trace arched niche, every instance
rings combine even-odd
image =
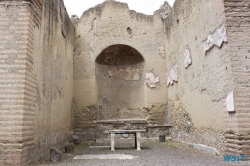
[[[125,80],[139,80],[144,68],[144,61],[145,61],[142,55],[135,49],[134,48],[127,45],[119,44],[115,44],[117,45],[112,45],[104,49],[97,57],[95,62],[99,65],[101,65],[105,66],[106,70],[107,70],[110,77],[115,76],[121,78]]]
[[[143,77],[145,60],[139,51],[128,45],[116,44],[117,45],[112,45],[104,49],[97,57],[95,61],[96,63],[96,81],[98,89],[98,95],[99,103],[97,120],[117,119],[145,118],[145,115],[139,111],[131,110],[131,108],[139,108],[143,107],[144,99],[144,94],[145,78]]]

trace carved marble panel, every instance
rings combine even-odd
[[[156,87],[156,83],[160,82],[159,77],[157,77],[153,74],[155,73],[146,73],[146,84],[151,88],[155,88]]]
[[[205,41],[203,41],[203,49],[204,53],[205,53],[215,46],[221,47],[223,42],[227,42],[227,33],[226,28],[224,23],[223,25],[217,28],[214,32],[210,33]]]
[[[175,80],[177,83],[178,79],[178,68],[177,64],[175,65],[171,68],[170,73],[167,77],[167,85],[168,87],[171,83],[172,86]]]

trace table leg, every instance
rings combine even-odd
[[[115,151],[114,146],[114,141],[115,133],[113,132],[111,132],[111,151]]]
[[[137,148],[137,134],[135,133],[134,137],[135,135],[135,148]]]
[[[140,132],[136,132],[136,139],[137,151],[141,150],[140,145]]]

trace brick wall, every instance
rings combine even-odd
[[[61,147],[68,140],[72,126],[71,119],[71,112],[73,89],[73,50],[74,28],[64,6],[63,1],[57,0],[46,1],[28,0],[22,1],[0,1],[0,8],[0,87],[0,165],[23,165],[48,153],[51,146]]]
[[[33,70],[34,56],[34,44],[33,46],[34,38],[33,31],[35,25],[39,27],[41,7],[40,1],[0,1],[0,38],[1,40],[0,45],[1,49],[0,54],[0,112],[0,165],[20,165],[27,162],[30,154],[33,150],[34,140],[35,103],[36,91],[35,93],[36,76]]]
[[[237,122],[233,125],[227,129],[226,133],[227,143],[227,147],[226,151],[239,154],[245,154],[250,155],[250,148],[249,144],[250,136],[250,88],[249,84],[250,80],[250,46],[249,42],[250,28],[250,11],[250,2],[247,0],[237,0],[239,1],[231,0],[224,0],[225,9],[226,13],[226,24],[228,32],[228,42],[230,49],[230,55],[232,59],[233,77],[234,81],[235,105],[236,112],[229,115],[237,117]]]

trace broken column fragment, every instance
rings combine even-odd
[[[153,13],[156,14],[160,14],[160,15],[162,19],[166,19],[170,13],[171,11],[171,7],[166,0],[163,5],[161,5],[160,9],[159,9]]]

